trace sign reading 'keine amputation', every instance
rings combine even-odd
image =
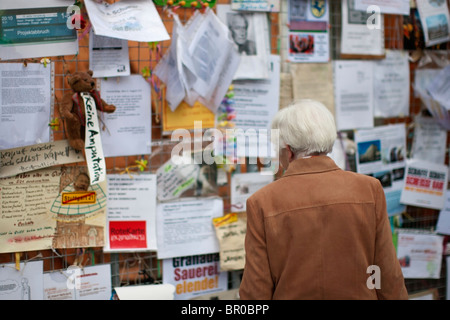
[[[85,142],[86,161],[90,175],[90,184],[92,185],[104,181],[106,178],[106,167],[103,152],[98,118],[96,108],[95,100],[90,94],[82,93],[81,96],[82,96],[85,108],[86,121]]]

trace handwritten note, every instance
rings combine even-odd
[[[58,195],[61,171],[59,167],[58,169],[48,169],[38,170],[31,173],[22,173],[13,177],[4,178],[0,179],[0,253],[36,250],[47,249],[51,248],[56,226],[56,220],[52,219],[49,212],[49,207],[53,199]]]
[[[231,213],[224,216],[213,219],[213,223],[218,241],[219,241],[220,253],[220,268],[222,271],[243,269],[245,265],[245,240],[247,220],[246,213],[244,212],[237,213]]]
[[[82,153],[70,147],[67,140],[61,140],[53,142],[45,143],[10,149],[0,150],[0,178],[14,176],[21,173],[32,171],[49,167],[56,165],[60,165],[70,163],[84,161]]]

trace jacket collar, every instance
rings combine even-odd
[[[303,174],[307,174],[323,172],[337,170],[341,170],[332,159],[325,155],[323,156],[314,156],[310,158],[303,158],[292,161],[289,165],[288,169],[284,173],[283,177],[294,175]]]

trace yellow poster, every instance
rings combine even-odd
[[[199,102],[195,102],[195,103],[192,107],[183,101],[173,112],[171,110],[167,103],[164,103],[163,110],[163,116],[162,120],[163,124],[163,132],[169,132],[173,131],[177,129],[181,129],[194,130],[194,121],[202,121],[202,129],[215,127],[215,114],[205,106]]]

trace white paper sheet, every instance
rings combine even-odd
[[[128,41],[120,39],[97,35],[96,35],[91,28],[89,35],[89,67],[93,72],[93,78],[101,78],[121,76],[130,76],[130,66],[128,46]]]
[[[43,300],[43,261],[31,261],[24,263],[20,263],[20,270],[16,270],[15,264],[11,263],[5,264],[0,264],[0,300]]]
[[[428,92],[433,99],[442,106],[448,111],[450,111],[450,65],[448,65],[434,77],[433,77],[427,87]]]
[[[43,278],[43,300],[110,300],[112,291],[111,282],[111,268],[110,264],[102,264],[104,265],[86,266],[82,268],[75,266],[71,266],[65,270],[60,270],[44,273]]]
[[[439,125],[435,119],[431,117],[426,117],[418,115],[414,120],[415,125],[410,158],[417,159],[443,164],[445,163],[447,135],[447,131]]]
[[[234,207],[234,211],[238,212],[242,212],[246,210],[246,202],[249,197],[258,190],[268,184],[274,181],[273,175],[265,175],[258,172],[253,172],[251,173],[233,173],[231,180],[231,203]]]
[[[445,200],[443,209],[439,212],[438,220],[436,226],[436,233],[446,235],[450,235],[450,192],[447,188],[445,195]]]
[[[78,42],[77,33],[75,29],[68,28],[68,23],[69,15],[72,11],[67,8],[74,3],[66,0],[42,0],[38,1],[20,0],[2,0],[0,4],[0,28],[3,32],[0,36],[0,59],[6,60],[56,56],[73,55],[78,54]],[[37,14],[36,9],[43,10]]]
[[[174,19],[174,22],[172,32],[172,39],[170,47],[154,68],[153,72],[166,86],[166,91],[165,98],[171,110],[174,111],[184,99],[186,95],[185,89],[181,77],[181,73],[178,66],[178,56],[177,52],[178,42],[178,30],[184,27],[179,24],[179,19]]]
[[[173,285],[175,289],[174,296],[174,300],[187,300],[201,295],[225,291],[228,287],[228,272],[220,272],[220,262],[219,253],[214,253],[210,254],[206,254],[191,256],[176,257],[163,260],[163,283]],[[191,270],[201,270],[194,273]]]
[[[96,35],[100,35],[127,40],[142,42],[154,42],[168,40],[170,37],[165,27],[153,1],[149,0],[133,0],[121,1],[110,4],[106,2],[98,3],[93,0],[85,0],[86,8],[95,33]]]
[[[228,31],[226,27],[218,18],[212,10],[208,9],[203,15],[197,10],[184,27],[179,20],[178,16],[174,15],[174,20],[177,25],[176,29],[177,33],[176,52],[176,67],[180,75],[180,80],[184,88],[184,99],[187,104],[192,106],[197,100],[213,112],[217,110],[226,93],[236,71],[239,65],[240,57],[233,48],[231,40],[227,36]],[[176,102],[182,95],[175,95]],[[176,108],[175,103],[171,102],[171,108]]]
[[[230,50],[232,50],[232,43],[227,37],[227,31],[226,27],[217,17],[211,9],[204,14],[204,18],[194,31],[194,27],[190,27],[180,40],[184,41],[184,46],[185,50],[178,51],[178,56],[183,64],[195,77],[195,81],[192,85],[192,89],[208,101],[212,97],[215,85],[218,84],[219,76],[222,71],[224,61],[225,61]],[[186,39],[186,33],[188,37],[193,37],[190,39]]]
[[[213,218],[223,216],[223,198],[199,198],[161,203],[157,204],[157,253],[158,259],[163,259],[189,255],[195,255],[220,252],[219,245],[212,222]]]
[[[151,91],[150,84],[140,75],[133,75],[126,77],[110,78],[106,80],[101,79],[100,86],[101,97],[110,104],[116,105],[116,109],[114,113],[106,114],[102,114],[107,130],[101,131],[104,153],[106,157],[137,155],[145,155],[151,153]]]
[[[232,107],[235,111],[237,117],[233,120],[236,128],[247,129],[270,129],[272,118],[278,110],[279,103],[280,73],[280,57],[276,55],[271,55],[271,66],[269,79],[265,80],[239,80],[233,81],[234,101]]]
[[[404,185],[401,196],[400,202],[408,205],[433,209],[442,210],[444,206],[446,188],[448,180],[448,166],[421,160],[412,159],[407,161],[407,164],[404,181]]]
[[[425,41],[425,47],[433,46],[433,45],[450,41],[450,18],[449,9],[446,1],[424,0],[416,1],[423,30]]]
[[[230,5],[218,4],[216,6],[218,18],[228,26],[228,35],[232,42],[234,47],[240,52],[240,62],[239,66],[234,75],[233,80],[242,79],[267,79],[269,76],[269,64],[270,48],[269,31],[267,19],[267,13],[261,12],[236,12],[231,9]],[[234,17],[238,14],[242,14],[247,19],[247,23],[243,22],[242,18],[234,21]],[[254,50],[249,49],[241,52],[238,46],[246,48],[252,47]],[[239,30],[234,38],[233,34],[233,29]]]
[[[108,186],[108,195],[107,228],[108,239],[103,251],[121,251],[156,250],[156,175],[152,174],[141,174],[132,176],[116,174],[110,174],[107,176]]]
[[[439,279],[441,271],[443,246],[443,237],[438,235],[417,230],[406,230],[398,229],[397,256],[400,262],[401,268],[405,279]]]
[[[373,107],[374,96],[373,89],[373,66],[372,61],[342,60],[335,60],[333,66],[334,71],[335,109],[336,122],[338,131],[352,129],[371,128],[374,126]]]
[[[51,112],[53,105],[52,82],[52,64],[48,64],[45,68],[43,64],[35,63],[28,63],[26,67],[21,63],[0,63],[0,88],[3,92],[0,96],[0,149],[7,149],[48,142],[50,141],[50,129],[49,125]]]
[[[374,116],[386,118],[393,117],[404,117],[409,115],[410,89],[410,76],[409,55],[407,51],[393,50],[386,50],[386,58],[378,61],[374,61]]]
[[[355,10],[364,11],[369,7],[373,5],[378,7],[381,13],[385,14],[408,15],[410,14],[410,0],[355,0]]]
[[[168,284],[153,284],[151,285],[135,285],[131,286],[115,287],[114,289],[116,292],[119,300],[173,300],[175,289],[174,285]]]
[[[415,96],[420,98],[422,102],[433,117],[445,130],[450,130],[450,114],[444,105],[436,101],[430,93],[429,90],[433,92],[434,96],[438,98],[445,103],[449,102],[444,100],[445,94],[449,93],[444,91],[448,84],[444,81],[445,77],[444,68],[434,69],[425,68],[423,69],[416,69],[415,73],[414,90]],[[436,84],[432,87],[431,84],[436,80]]]
[[[341,54],[358,55],[366,55],[381,56],[385,54],[384,39],[384,18],[383,14],[372,16],[373,14],[355,10],[353,5],[355,0],[342,0],[342,22],[340,50]],[[374,21],[378,27],[372,28]],[[368,22],[371,26],[371,28],[368,27]]]

